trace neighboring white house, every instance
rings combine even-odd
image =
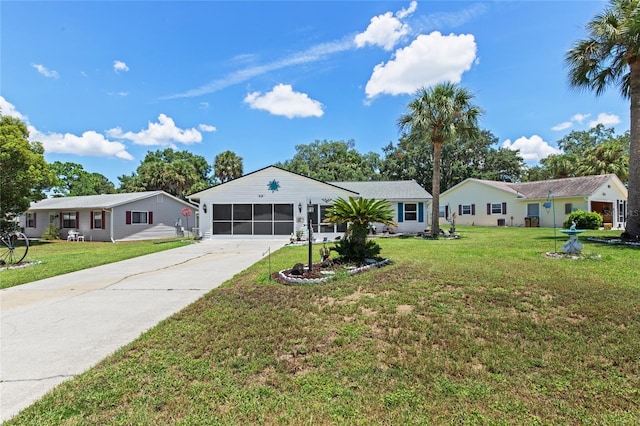
[[[199,227],[203,238],[250,237],[254,238],[280,236],[286,237],[306,232],[309,217],[315,239],[332,239],[343,234],[347,225],[322,224],[331,202],[339,198],[359,197],[389,200],[394,208],[398,225],[395,232],[413,232],[425,230],[426,207],[432,197],[414,181],[392,182],[324,182],[297,174],[274,166],[269,166],[238,178],[191,195],[188,199],[199,204]],[[383,231],[380,224],[378,230]]]
[[[144,192],[48,198],[31,204],[30,208],[21,216],[20,221],[26,235],[30,238],[37,238],[42,236],[51,223],[59,229],[61,238],[66,239],[70,231],[78,232],[87,241],[110,241],[151,239],[175,237],[184,228],[195,226],[195,215],[196,207],[163,191]]]
[[[441,194],[440,199],[440,223],[444,224],[451,221],[453,213],[456,213],[455,221],[457,225],[554,227],[554,214],[555,223],[559,228],[572,211],[581,210],[598,213],[602,216],[604,225],[621,229],[625,227],[627,211],[627,189],[615,174],[600,175],[520,183],[511,183],[472,179],[467,179]]]
[[[380,199],[384,199],[390,202],[391,206],[395,213],[394,219],[398,225],[393,232],[404,233],[413,233],[424,232],[427,228],[428,209],[432,200],[432,196],[414,180],[407,180],[403,181],[378,181],[356,182],[330,182],[334,185],[348,189],[357,193],[364,198]],[[376,224],[376,232],[383,232],[382,225]]]

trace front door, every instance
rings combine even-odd
[[[603,202],[591,201],[591,211],[597,213],[601,215],[603,220],[603,223],[606,227],[607,223],[610,227],[613,223],[613,202]]]
[[[540,213],[540,207],[539,203],[531,203],[527,204],[527,216],[530,217],[539,217]]]

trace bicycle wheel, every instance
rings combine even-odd
[[[3,260],[5,264],[12,265],[19,263],[26,257],[29,247],[28,238],[22,233],[17,232],[9,235],[9,236],[2,239],[2,245],[0,249],[0,258]]]

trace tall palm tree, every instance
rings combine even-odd
[[[367,236],[370,223],[380,223],[387,226],[394,227],[398,225],[393,221],[394,213],[389,202],[385,200],[366,199],[361,197],[349,197],[349,199],[338,198],[332,203],[326,214],[325,223],[341,224],[349,223],[345,239],[340,241],[336,249],[341,256],[352,260],[359,261],[368,257],[373,257],[380,252],[380,247],[372,242],[367,243]]]
[[[221,183],[243,176],[243,159],[232,151],[228,150],[216,155],[214,162],[214,177],[220,180]]]
[[[472,103],[474,95],[468,90],[453,83],[446,82],[435,86],[429,89],[423,88],[418,91],[415,99],[408,104],[406,113],[398,119],[398,125],[411,142],[425,146],[431,145],[433,150],[432,200],[431,234],[436,237],[439,233],[439,208],[441,155],[443,144],[454,141],[458,138],[469,138],[476,137],[480,132],[477,122],[482,113],[481,109]]]
[[[625,234],[638,240],[640,233],[640,57],[640,0],[611,0],[604,12],[595,16],[587,25],[587,39],[577,41],[564,57],[569,70],[570,85],[574,87],[594,91],[596,95],[601,95],[608,86],[618,86],[623,97],[630,100],[630,136],[628,190],[628,215]]]

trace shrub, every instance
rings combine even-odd
[[[375,242],[371,240],[368,240],[363,244],[351,238],[346,238],[338,241],[335,246],[330,249],[335,251],[339,254],[341,262],[360,262],[367,258],[377,258],[382,248]]]
[[[574,221],[577,229],[597,229],[602,226],[602,218],[599,213],[594,212],[590,212],[584,211],[578,210],[580,211],[575,211],[569,214],[563,224],[563,228],[570,228],[570,227]]]
[[[60,235],[59,231],[55,225],[54,224],[50,224],[47,229],[42,235],[42,239],[47,240],[53,240],[60,239]]]
[[[334,201],[326,214],[325,223],[349,224],[344,239],[340,240],[333,249],[340,255],[340,261],[354,262],[358,263],[367,258],[375,258],[380,252],[381,248],[374,242],[366,239],[372,223],[380,223],[388,227],[394,227],[398,225],[393,221],[394,213],[389,202],[385,200],[366,199],[361,197],[349,197],[349,201],[339,198]]]

